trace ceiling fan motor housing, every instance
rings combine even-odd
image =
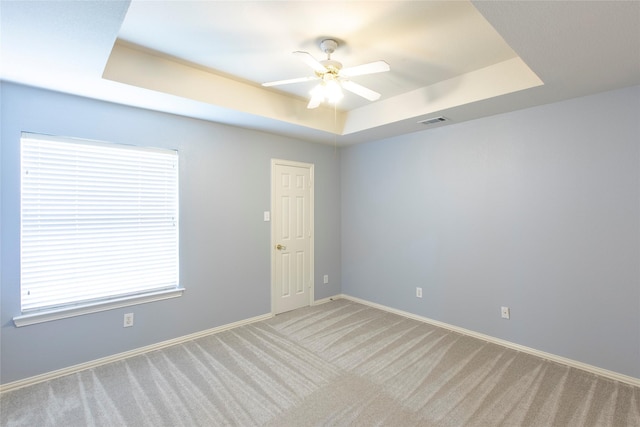
[[[340,62],[333,60],[328,59],[326,60],[319,61],[327,70],[328,73],[337,74],[340,70],[342,68],[342,64]]]
[[[325,39],[320,42],[320,47],[323,52],[327,55],[327,59],[319,61],[326,69],[326,72],[317,72],[318,77],[322,78],[324,80],[333,80],[337,78],[340,70],[342,69],[342,65],[339,61],[331,60],[331,54],[334,52],[338,45],[337,41],[333,39]]]

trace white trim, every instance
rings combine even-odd
[[[242,326],[269,319],[274,316],[270,313],[235,322],[176,338],[125,352],[83,363],[58,370],[49,372],[2,385],[0,383],[0,394],[6,392],[54,379],[128,358],[175,345]]]
[[[640,387],[640,379],[605,369],[567,358],[528,347],[480,333],[421,316],[408,312],[396,309],[344,294],[340,294],[332,298],[337,299],[345,299],[402,316],[446,329],[465,335],[489,342],[545,359],[559,363],[616,381],[622,382],[636,387]]]
[[[520,345],[421,316],[344,294],[339,294],[334,296],[315,301],[314,306],[339,299],[345,299],[436,326],[529,354],[589,372],[607,378],[629,384],[636,387],[640,387],[640,379],[604,369],[580,362]],[[0,384],[0,394],[46,381],[135,356],[151,351],[157,350],[238,327],[272,318],[274,314],[268,313],[263,315],[231,323],[214,328],[147,346],[54,371],[5,384]]]
[[[310,276],[310,284],[308,306],[314,305],[315,291],[315,270],[314,261],[315,257],[314,253],[315,243],[315,230],[314,225],[315,221],[314,214],[315,208],[314,204],[315,182],[315,164],[272,158],[271,163],[270,177],[271,201],[270,251],[271,257],[271,311],[274,316],[276,313],[275,302],[276,298],[275,257],[275,246],[277,243],[274,238],[275,232],[275,223],[274,210],[277,202],[275,199],[275,190],[274,171],[276,165],[281,165],[304,168],[308,169],[310,174]]]
[[[185,288],[178,288],[147,293],[141,295],[129,296],[115,299],[108,301],[103,301],[90,304],[83,304],[81,305],[19,315],[14,317],[13,321],[16,327],[20,327],[72,317],[140,304],[163,300],[182,296]]]
[[[338,299],[342,297],[341,295],[337,295],[335,296],[329,297],[313,301],[313,305],[319,305],[330,302],[334,300]]]

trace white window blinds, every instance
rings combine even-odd
[[[22,313],[104,301],[178,287],[178,156],[176,151],[152,149],[59,138],[23,133],[21,143],[21,305]]]

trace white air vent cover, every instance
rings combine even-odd
[[[435,117],[426,119],[418,122],[418,123],[426,125],[430,125],[442,122],[449,120],[448,119],[442,116],[438,116],[440,117]]]

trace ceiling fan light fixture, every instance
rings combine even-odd
[[[335,80],[330,80],[324,83],[324,93],[325,97],[330,104],[335,104],[341,100],[344,96],[340,84]]]
[[[322,84],[318,84],[309,92],[312,97],[322,98],[324,101],[324,89]]]
[[[318,107],[324,100],[324,89],[322,84],[317,84],[310,92],[311,98],[307,106],[308,109],[313,109]]]
[[[290,79],[264,83],[262,85],[267,87],[313,80],[320,80],[319,84],[310,91],[311,98],[307,106],[308,109],[316,108],[325,100],[332,104],[339,102],[344,96],[343,89],[362,97],[370,101],[376,101],[382,95],[352,81],[348,78],[363,75],[390,71],[389,64],[381,60],[344,69],[341,63],[331,59],[331,55],[339,45],[335,39],[323,39],[320,44],[320,48],[328,57],[320,62],[307,52],[301,51],[294,51],[293,54],[315,71],[314,76]]]
[[[337,80],[333,79],[323,79],[323,81],[317,85],[310,91],[311,99],[307,107],[310,109],[318,107],[325,100],[331,104],[337,104],[344,96],[342,89]]]

